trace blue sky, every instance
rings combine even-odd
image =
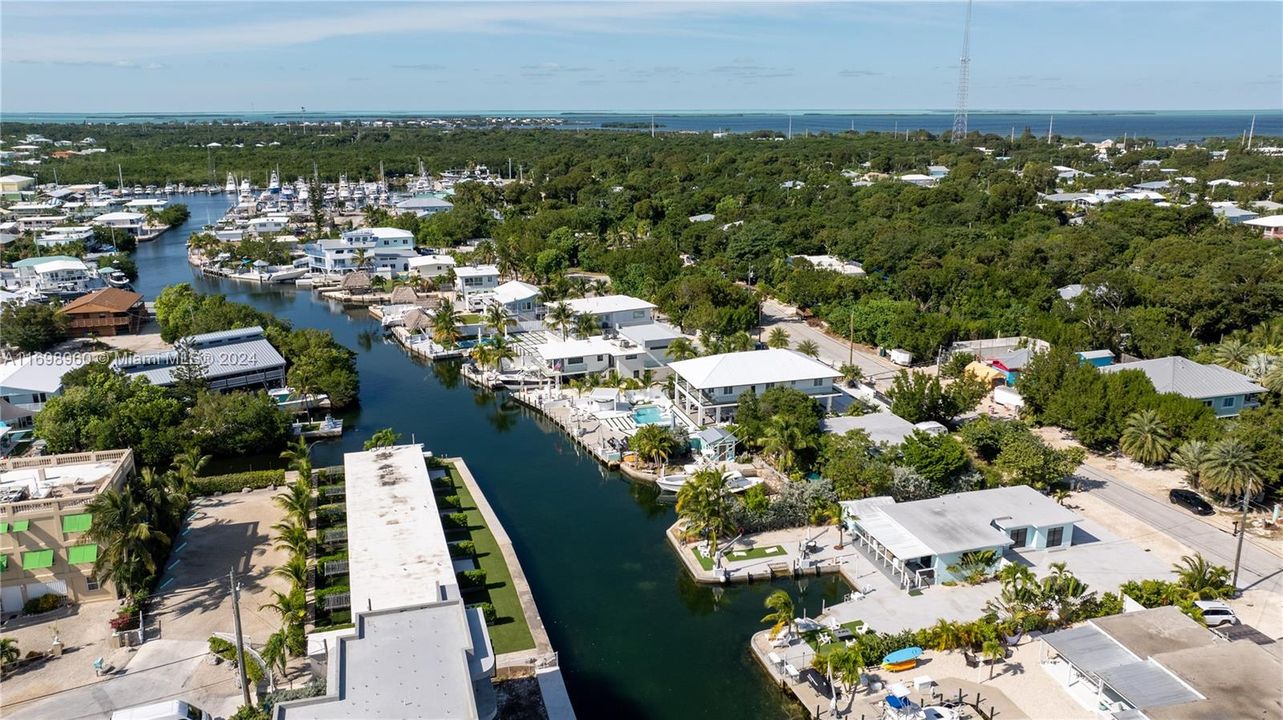
[[[633,3],[619,2],[524,3],[224,2],[4,2],[0,4],[0,109],[10,112],[177,112],[269,110],[564,111],[949,109],[954,105],[965,3],[943,3]],[[972,21],[972,109],[1080,110],[1267,109],[1283,107],[1283,4],[1276,2],[997,2],[977,0]]]

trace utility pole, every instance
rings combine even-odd
[[[242,691],[243,705],[252,707],[252,703],[248,683],[245,665],[248,656],[245,654],[239,606],[239,596],[238,587],[235,577],[234,567],[229,572],[233,605],[233,615],[237,657],[237,665],[240,683]]]
[[[853,359],[854,343],[853,339],[854,335],[853,331],[854,317],[854,311],[848,312],[849,324],[848,341],[849,345],[848,364],[853,364]]]
[[[1249,507],[1249,493],[1245,488],[1243,499],[1243,512],[1242,521],[1238,529],[1238,537],[1231,585],[1236,595],[1240,592],[1238,588],[1238,581],[1242,549],[1247,526],[1247,515]]]

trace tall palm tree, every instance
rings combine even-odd
[[[1212,351],[1213,361],[1217,364],[1232,370],[1241,371],[1254,351],[1251,345],[1236,338],[1230,338],[1215,346]]]
[[[367,248],[360,247],[353,252],[353,261],[357,271],[366,268],[371,262]]]
[[[287,467],[296,470],[301,478],[310,482],[312,471],[310,456],[310,446],[303,437],[299,437],[289,444],[286,450],[281,453],[280,458],[287,460]]]
[[[482,315],[483,321],[487,327],[492,329],[501,336],[506,337],[508,328],[514,321],[512,315],[505,306],[497,303],[493,303],[486,308]]]
[[[301,479],[290,484],[281,492],[275,495],[272,499],[274,504],[283,511],[288,519],[296,521],[306,525],[310,517],[313,501],[311,485]]]
[[[761,622],[771,624],[770,638],[773,639],[779,635],[780,631],[786,628],[792,630],[795,620],[795,606],[792,598],[785,590],[777,589],[765,598],[764,606],[771,611],[763,617]]]
[[[1006,655],[1006,648],[996,639],[990,639],[983,643],[981,652],[983,657],[989,661],[990,670],[989,679],[993,679],[995,665],[997,661],[1005,659]]]
[[[1249,357],[1243,368],[1242,372],[1254,381],[1260,382],[1279,364],[1280,360],[1266,353],[1255,353]]]
[[[1233,572],[1232,585],[1237,588],[1243,540],[1246,533],[1250,499],[1262,490],[1263,482],[1263,471],[1252,449],[1238,439],[1231,437],[1217,442],[1208,453],[1203,469],[1203,482],[1211,490],[1231,499],[1241,497],[1242,512]]]
[[[119,593],[128,595],[145,588],[147,578],[157,570],[154,552],[159,547],[169,544],[169,536],[153,526],[147,507],[135,502],[128,492],[110,490],[102,492],[86,506],[86,511],[94,516],[94,521],[85,536],[99,545],[101,550],[94,566],[94,576],[111,580]]]
[[[675,448],[675,439],[664,427],[654,424],[641,426],[628,441],[629,447],[633,449],[641,459],[657,464],[667,460]]]
[[[721,475],[716,469],[705,468],[695,472],[679,490],[677,498],[677,514],[686,521],[689,529],[696,534],[707,538],[710,547],[709,558],[715,558],[717,553],[718,538],[729,529],[730,498]]]
[[[783,327],[775,327],[768,333],[766,343],[769,348],[776,349],[787,349],[790,345],[790,338],[788,333]]]
[[[174,455],[172,465],[183,491],[189,495],[191,485],[211,459],[211,455],[201,455],[197,447],[192,447],[188,451]]]
[[[290,582],[291,590],[301,590],[306,591],[309,571],[307,556],[300,554],[292,554],[286,562],[274,568],[271,574],[285,579]]]
[[[1170,459],[1174,465],[1186,473],[1186,478],[1191,487],[1196,488],[1200,486],[1202,470],[1211,446],[1207,442],[1200,440],[1188,440],[1179,446],[1172,454]]]
[[[685,337],[678,337],[671,341],[667,349],[668,356],[675,361],[691,359],[698,356],[698,352],[691,340]]]
[[[863,380],[864,376],[863,370],[859,366],[849,363],[844,363],[838,369],[841,376],[841,380],[849,387],[854,387]]]
[[[304,593],[298,590],[294,590],[284,593],[272,589],[271,594],[273,600],[260,606],[259,610],[270,609],[277,613],[281,619],[284,626],[288,626],[302,623],[306,615],[307,602]]]
[[[812,448],[815,443],[797,424],[790,416],[777,415],[770,418],[763,432],[761,443],[763,453],[774,460],[778,470],[787,474],[795,468],[798,450]]]
[[[1154,409],[1133,412],[1127,419],[1120,438],[1120,448],[1131,458],[1146,465],[1156,465],[1166,461],[1171,453],[1172,443],[1170,431]]]
[[[743,352],[753,350],[756,344],[752,336],[745,331],[739,331],[727,337],[726,337],[723,344],[723,348],[725,352]]]
[[[601,331],[600,323],[595,316],[587,313],[580,313],[574,316],[573,325],[575,334],[581,338],[587,338],[597,334]]]
[[[462,313],[456,309],[454,303],[448,299],[442,299],[434,312],[432,324],[432,339],[438,344],[446,348],[451,348],[455,346],[459,325],[462,319]]]
[[[549,307],[546,315],[544,321],[549,328],[560,332],[562,339],[565,340],[570,329],[574,327],[575,319],[575,313],[567,303],[563,302],[557,302]]]
[[[1269,370],[1264,375],[1261,379],[1261,384],[1273,393],[1283,394],[1283,357],[1274,362]]]
[[[277,549],[286,551],[291,555],[306,556],[314,542],[310,532],[304,523],[295,520],[293,521],[275,523],[272,527],[276,534],[272,545]]]
[[[797,344],[796,350],[800,353],[817,359],[820,351],[818,344],[812,340],[805,340]]]
[[[477,363],[483,367],[490,368],[498,372],[502,371],[503,362],[512,360],[516,358],[515,348],[503,337],[495,337],[492,342],[478,346],[473,349],[473,356]]]

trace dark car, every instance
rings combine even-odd
[[[1182,489],[1173,489],[1169,491],[1169,498],[1170,502],[1183,506],[1196,514],[1205,516],[1215,514],[1212,506],[1198,494],[1192,490]]]
[[[831,686],[826,677],[813,668],[809,668],[802,673],[803,680],[822,696],[826,698],[831,698],[833,691]]]

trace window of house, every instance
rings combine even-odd
[[[1055,527],[1048,530],[1047,545],[1049,547],[1053,547],[1060,546],[1063,541],[1064,527]]]
[[[1028,537],[1028,528],[1022,528],[1010,531],[1010,536],[1013,542],[1012,548],[1022,548],[1026,546]]]
[[[727,386],[729,387],[726,387],[722,388],[722,393],[720,394],[726,395],[730,395],[733,391],[733,387]]]
[[[1206,400],[1202,403],[1207,407],[1212,407],[1212,403],[1210,400]]]
[[[822,379],[815,379],[813,382],[813,386],[816,387],[820,387],[824,384],[824,380]]]
[[[583,357],[571,357],[566,360],[567,364],[581,364],[585,361]]]
[[[638,310],[632,312],[632,317],[636,319],[646,317],[646,312],[643,310]]]
[[[597,355],[596,357],[596,361],[599,362],[603,361],[604,357],[603,355]]]
[[[1227,397],[1222,399],[1221,404],[1223,408],[1229,408],[1233,407],[1235,402],[1233,397]]]
[[[96,591],[100,589],[100,582],[96,576],[91,572],[86,575],[86,589],[89,591]]]

